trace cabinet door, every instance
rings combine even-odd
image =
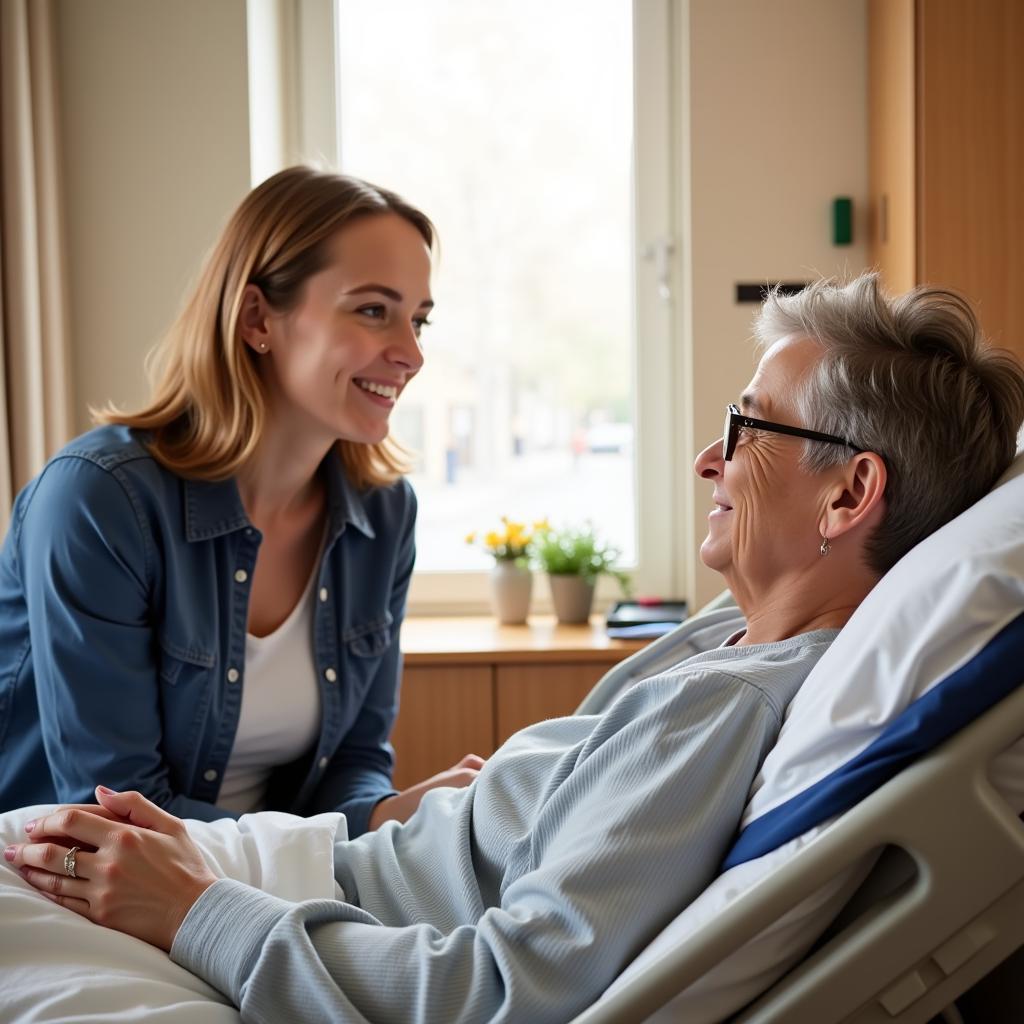
[[[511,735],[526,726],[545,719],[571,715],[592,687],[615,662],[606,662],[511,665],[498,665],[496,669],[497,741],[499,745]]]
[[[494,750],[493,728],[494,722],[493,671],[490,666],[405,666],[403,677],[400,710],[391,738],[396,754],[394,786],[401,790],[457,763],[465,754],[474,753],[487,758]]]

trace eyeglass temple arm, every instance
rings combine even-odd
[[[864,450],[846,439],[804,428],[798,428],[750,417],[740,414],[740,425],[744,427],[756,428],[761,427],[779,433],[831,443],[843,444],[859,452]]]

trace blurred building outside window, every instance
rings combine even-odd
[[[633,439],[632,5],[628,0],[589,0],[584,13],[574,0],[530,0],[482,4],[468,0],[337,0],[340,168],[396,190],[431,216],[439,231],[440,249],[434,283],[434,324],[424,331],[425,367],[397,404],[392,433],[417,452],[413,485],[419,497],[418,572],[482,571],[490,567],[486,555],[464,543],[465,534],[497,523],[499,516],[574,524],[588,519],[622,550],[625,565],[637,561]]]

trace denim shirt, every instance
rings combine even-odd
[[[57,454],[17,498],[0,559],[0,810],[38,803],[91,801],[94,785],[137,790],[177,816],[209,820],[235,815],[215,804],[237,731],[245,674],[244,657],[250,588],[262,535],[247,519],[234,479],[212,482],[185,479],[162,467],[128,427],[104,426],[83,435]],[[415,497],[407,482],[359,493],[348,481],[334,451],[321,464],[327,490],[328,533],[317,576],[313,644],[323,720],[314,750],[272,773],[265,806],[306,815],[337,808],[346,814],[352,836],[365,832],[373,805],[392,793],[393,751],[388,741],[397,711],[401,662],[398,639],[414,557]],[[288,701],[289,679],[280,679],[281,701]]]

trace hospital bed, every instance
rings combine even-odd
[[[761,883],[742,894],[713,921],[676,946],[616,992],[576,1018],[575,1024],[627,1024],[648,1018],[744,944],[836,876],[886,846],[906,852],[902,858],[889,850],[855,898],[849,921],[796,968],[732,1020],[751,1024],[928,1022],[1024,943],[1024,824],[988,781],[988,765],[1024,733],[1024,686],[941,747],[876,791]],[[678,1020],[692,1019],[680,1006]]]
[[[928,1022],[1024,943],[1024,663],[1024,455],[1020,454],[991,494],[909,554],[876,588],[805,682],[757,781],[740,838],[725,863],[723,875],[672,923],[576,1024],[654,1020],[773,1022]],[[581,712],[599,711],[635,679],[720,642],[736,627],[727,593],[691,622],[612,670],[585,700]],[[808,956],[806,952],[834,917],[836,921]],[[987,1024],[1017,1017],[988,1015]]]
[[[802,686],[754,786],[740,834],[720,876],[643,950],[577,1023],[726,1020],[823,1024],[833,1021],[927,1021],[1024,941],[1024,748],[1024,482],[1024,457],[1019,456],[1002,482],[982,501],[910,553],[873,591]],[[39,898],[5,864],[0,869],[0,1020],[7,1022],[146,1020],[237,1023],[238,1015],[220,994],[144,943],[97,927]],[[215,870],[295,901],[334,896],[332,845],[339,815],[322,815],[309,821],[267,812],[230,821],[189,825]],[[735,610],[724,600],[625,662],[599,683],[580,711],[597,711],[632,681],[717,642],[735,627]],[[0,841],[15,841],[29,812],[0,814]],[[883,888],[862,910],[850,897]],[[847,919],[819,940],[845,906]]]

